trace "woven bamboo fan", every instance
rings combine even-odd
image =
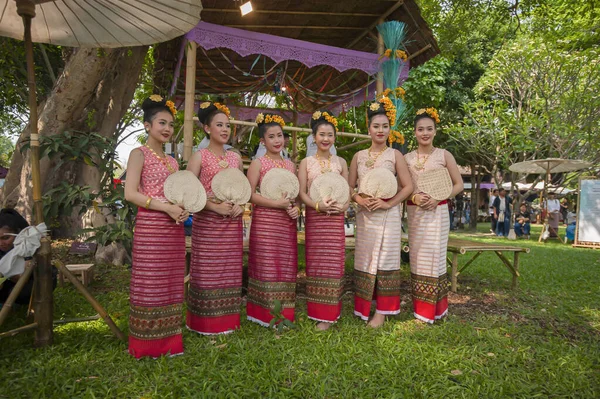
[[[187,211],[194,213],[201,211],[205,206],[207,198],[206,191],[196,176],[191,171],[179,171],[170,175],[166,180],[164,184],[164,192],[165,196],[171,203],[178,204],[182,204]]]
[[[388,199],[396,195],[398,188],[398,183],[395,175],[390,170],[383,168],[374,168],[365,174],[361,180],[359,186],[359,193],[367,196],[375,198]]]
[[[222,170],[214,176],[211,184],[211,188],[216,199],[223,202],[230,202],[234,204],[241,205],[245,204],[250,200],[251,194],[251,189],[250,184],[243,172],[235,168],[230,168]]]
[[[295,174],[286,169],[280,168],[274,168],[267,172],[263,178],[260,185],[260,192],[263,197],[273,200],[280,200],[285,194],[285,198],[292,200],[298,196],[299,192],[299,183]]]
[[[446,200],[451,194],[453,188],[453,184],[448,171],[446,168],[439,168],[425,171],[419,175],[417,182],[417,190],[426,194],[438,201]]]
[[[313,182],[310,188],[309,193],[312,200],[316,202],[322,201],[325,199],[333,199],[339,204],[345,204],[349,198],[349,185],[344,177],[337,173],[329,172],[330,173],[325,173],[317,177]]]

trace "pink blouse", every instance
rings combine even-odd
[[[172,173],[165,164],[166,162],[175,171],[179,171],[179,166],[176,160],[172,156],[167,156],[164,161],[159,158],[146,146],[139,147],[144,156],[144,162],[141,174],[139,188],[138,187],[139,192],[151,198],[166,203],[170,202],[164,197],[164,183],[168,176]]]
[[[379,155],[375,161],[374,165],[370,167],[365,164],[369,158],[369,154],[367,149],[359,151],[357,154],[357,163],[358,183],[361,179],[366,173],[375,168],[384,168],[389,170],[396,175],[395,157],[394,149],[388,147]]]
[[[261,163],[260,176],[258,185],[260,186],[261,181],[268,171],[275,168],[284,168],[295,174],[296,174],[296,169],[294,163],[287,159],[282,161],[275,161],[265,155],[259,158]]]
[[[342,174],[342,166],[339,159],[336,155],[331,155],[331,162],[330,166],[328,160],[320,160],[313,156],[307,158],[307,165],[306,163],[307,171],[307,188],[310,189],[313,181],[319,176],[324,173],[323,168],[323,164],[325,168],[331,168],[330,172]]]
[[[222,160],[207,149],[200,149],[201,159],[201,169],[199,179],[204,188],[209,198],[214,196],[211,187],[212,180],[217,173],[224,169],[218,163]],[[239,168],[241,163],[241,158],[237,153],[230,151],[226,151],[225,156],[229,168]]]

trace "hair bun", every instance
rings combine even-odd
[[[384,114],[386,114],[386,111],[382,103],[378,101],[375,101],[370,104],[367,111],[367,115],[369,120],[373,117],[377,115]]]
[[[166,105],[166,99],[159,95],[155,94],[154,94],[144,100],[142,104],[142,110],[145,111],[158,107],[165,107]]]

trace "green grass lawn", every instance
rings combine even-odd
[[[412,316],[408,279],[408,265],[403,265],[404,276],[402,313],[377,330],[366,329],[364,323],[352,315],[351,295],[347,293],[343,315],[338,325],[326,332],[317,332],[306,316],[304,298],[298,300],[298,328],[280,334],[243,320],[241,331],[225,336],[204,337],[184,331],[185,355],[173,358],[135,360],[127,354],[126,344],[115,339],[102,321],[56,326],[54,346],[46,349],[32,348],[33,334],[27,333],[0,341],[0,398],[162,398],[199,397],[396,398],[467,398],[600,397],[600,251],[573,248],[556,241],[542,244],[533,239],[515,242],[531,248],[531,253],[522,255],[520,285],[516,292],[510,290],[511,276],[494,254],[484,254],[459,277],[459,292],[450,296],[450,317],[432,326],[416,323]],[[123,330],[127,331],[129,271],[125,268],[100,266],[91,290],[112,315]],[[68,285],[55,291],[56,318],[78,317],[96,314],[89,304]],[[499,243],[504,239],[461,232],[452,236]],[[23,318],[13,315],[2,331],[24,324]],[[490,228],[481,223],[481,233]]]

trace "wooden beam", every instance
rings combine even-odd
[[[364,28],[360,27],[333,26],[320,26],[288,25],[257,25],[235,24],[228,24],[223,26],[236,28],[251,29],[266,29],[264,28],[273,29],[315,29],[319,30],[323,29],[330,30],[360,30]]]
[[[404,4],[404,0],[399,0],[393,5],[375,21],[357,37],[345,47],[349,48],[353,46],[357,43],[365,36],[375,28],[380,22],[380,20],[384,20],[391,14]]]
[[[408,56],[408,60],[410,60],[420,55],[433,47],[431,46],[433,45],[429,44],[427,45],[421,49],[412,54]]]
[[[193,41],[189,41],[187,45],[186,66],[185,104],[184,107],[184,146],[183,157],[184,161],[188,161],[192,155],[193,139],[193,131],[194,125],[193,121],[194,115],[196,72],[196,62],[197,44]]]
[[[355,17],[378,17],[380,14],[366,13],[355,13],[333,12],[305,11],[279,10],[253,10],[253,14],[267,14],[290,15],[313,15],[332,16]],[[239,8],[233,9],[203,8],[202,11],[203,13],[207,12],[222,13],[240,13]]]

